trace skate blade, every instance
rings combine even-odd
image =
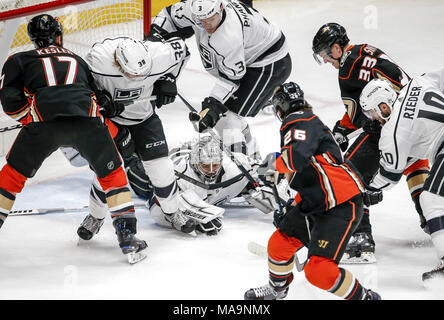
[[[340,262],[340,264],[372,264],[377,262],[376,257],[374,253],[361,253],[361,257],[350,257],[346,252]]]
[[[268,257],[268,253],[266,247],[259,244],[255,242],[249,242],[248,245],[248,251],[253,254],[259,256],[264,257]]]
[[[141,252],[134,252],[126,254],[129,264],[135,264],[143,260],[147,257],[147,255]]]

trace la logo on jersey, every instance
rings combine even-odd
[[[211,52],[204,46],[200,43],[199,45],[199,49],[202,61],[205,69],[213,69],[214,67],[213,58]]]
[[[117,101],[121,101],[134,100],[140,97],[143,91],[143,87],[139,87],[141,88],[132,88],[126,89],[116,88],[114,92],[114,100]]]

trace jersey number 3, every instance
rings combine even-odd
[[[78,64],[76,59],[72,57],[66,56],[55,56],[57,62],[69,63],[67,73],[64,80],[64,85],[73,84],[77,74],[77,66]],[[41,59],[45,73],[46,81],[48,86],[55,86],[58,84],[56,74],[51,57],[45,57]]]

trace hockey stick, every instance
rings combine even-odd
[[[224,151],[227,153],[239,169],[245,176],[253,185],[256,190],[260,190],[260,185],[243,166],[240,162],[232,153],[226,145],[225,145],[216,132],[213,128],[209,128],[209,132],[214,139],[223,146]],[[178,95],[191,112],[197,112],[197,111],[179,92]]]
[[[7,127],[0,128],[0,133],[1,133],[14,130],[17,129],[19,129],[23,127],[23,124],[19,123],[21,124],[14,125]]]
[[[84,207],[68,208],[52,208],[30,209],[16,210],[10,211],[10,212],[8,216],[18,216],[39,215],[52,214],[67,213],[71,213],[84,212],[89,210],[89,206],[82,206]],[[144,203],[135,203],[133,208],[144,208],[146,207]]]
[[[248,250],[249,252],[261,257],[268,258],[268,254],[267,249],[266,247],[258,243],[252,241],[248,243]],[[303,246],[296,252],[294,256],[295,266],[298,272],[302,272],[304,269],[305,265],[308,260],[308,258],[302,259],[300,261],[300,258],[304,258],[305,257],[300,257],[298,256],[305,253],[306,251],[305,256],[308,252],[308,249],[304,246]],[[305,261],[301,263],[302,260]]]
[[[363,132],[364,132],[364,129],[362,128],[360,128],[356,130],[347,135],[346,138],[348,141],[358,136]]]

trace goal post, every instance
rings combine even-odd
[[[111,38],[121,36],[129,36],[141,40],[148,34],[151,22],[151,0],[26,0],[0,0],[0,7],[0,58],[0,71],[8,56],[20,51],[35,49],[27,36],[27,24],[32,17],[42,13],[46,13],[58,18],[64,29],[63,46],[84,58],[93,44],[106,38]],[[6,155],[19,130],[0,132],[0,157]],[[17,123],[4,114],[0,107],[0,129],[11,126],[17,125]]]

